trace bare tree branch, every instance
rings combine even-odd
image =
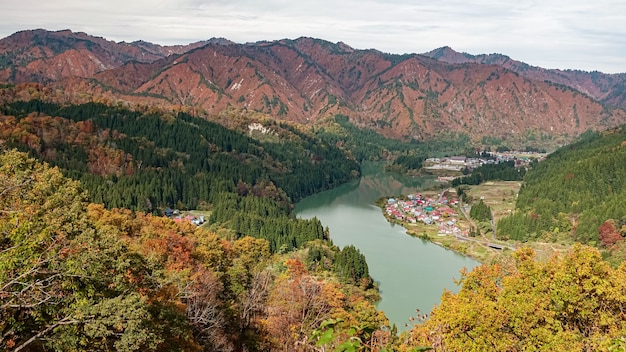
[[[30,177],[23,182],[23,183],[7,187],[1,192],[0,193],[0,197],[4,196],[7,193],[13,190],[24,186],[33,181],[33,179],[34,178]]]
[[[78,320],[70,320],[70,317],[66,317],[61,320],[49,326],[35,335],[13,350],[13,352],[17,352],[20,351],[55,328],[62,325],[75,324],[79,322]]]

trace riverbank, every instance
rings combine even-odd
[[[490,181],[477,186],[472,186],[465,190],[470,199],[481,199],[492,208],[494,218],[491,223],[477,223],[469,217],[470,206],[457,200],[455,189],[449,189],[442,191],[423,191],[419,193],[420,202],[415,202],[416,195],[405,195],[396,200],[401,208],[398,212],[390,211],[389,199],[385,198],[379,200],[375,203],[383,209],[383,213],[387,221],[403,226],[409,235],[430,241],[435,244],[483,263],[491,263],[498,262],[508,257],[517,248],[518,244],[497,240],[495,234],[495,224],[500,217],[509,215],[514,209],[515,201],[522,183],[513,181]],[[550,252],[545,246],[537,246],[539,251]],[[477,231],[479,235],[472,237]]]
[[[460,279],[460,270],[464,269],[471,270],[480,263],[468,257],[412,236],[407,236],[405,228],[389,222],[381,215],[380,209],[372,204],[378,199],[388,194],[407,194],[438,185],[432,177],[412,178],[384,171],[384,163],[365,163],[362,168],[363,176],[359,181],[341,186],[306,198],[296,204],[295,213],[296,217],[311,219],[316,216],[329,231],[331,240],[340,248],[350,245],[355,246],[366,257],[370,275],[378,283],[381,299],[377,306],[400,331],[408,330],[413,324],[410,320],[417,309],[427,314],[439,302],[443,291],[459,292],[454,280]]]

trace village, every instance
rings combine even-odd
[[[386,217],[399,221],[414,224],[420,222],[426,225],[438,226],[438,236],[445,236],[450,235],[456,237],[462,236],[467,238],[469,231],[468,229],[462,229],[459,225],[459,214],[452,208],[458,205],[459,201],[455,194],[445,191],[435,197],[423,195],[419,193],[407,195],[407,199],[403,199],[389,198],[386,203],[385,208]]]
[[[540,161],[544,159],[547,153],[543,153],[520,151],[498,152],[485,152],[487,151],[479,153],[480,157],[475,158],[463,156],[453,156],[441,158],[432,157],[425,160],[424,164],[424,168],[428,170],[439,170],[456,171],[460,172],[464,169],[473,169],[486,164],[496,164],[508,161],[514,161],[516,167],[527,165],[533,160],[536,159]]]
[[[168,207],[163,212],[165,216],[177,222],[187,221],[194,225],[199,226],[203,225],[206,221],[204,215],[200,215],[196,216],[196,215],[190,213],[186,214],[181,213],[178,209],[172,209]]]

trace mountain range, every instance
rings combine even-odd
[[[306,124],[323,124],[337,114],[346,115],[357,127],[373,129],[388,137],[405,140],[426,140],[442,135],[465,133],[475,141],[518,142],[567,140],[589,129],[602,129],[626,123],[626,74],[609,74],[571,70],[551,70],[531,66],[500,54],[478,55],[459,53],[446,46],[423,54],[394,55],[374,50],[356,50],[345,44],[304,37],[293,40],[282,40],[240,44],[221,38],[177,46],[162,46],[142,41],[118,43],[101,38],[67,30],[54,32],[39,29],[19,32],[0,40],[0,83],[12,85],[30,82],[38,82],[76,101],[103,99],[186,110],[202,116],[210,116],[232,107],[267,114],[276,119]]]

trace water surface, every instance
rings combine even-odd
[[[429,312],[434,305],[439,303],[440,297],[445,288],[457,292],[458,288],[453,282],[460,277],[459,270],[464,267],[472,268],[480,263],[426,241],[407,235],[404,228],[399,225],[390,224],[384,217],[381,209],[373,204],[378,198],[415,192],[434,183],[433,178],[405,178],[393,173],[384,172],[381,163],[366,163],[362,169],[363,175],[360,179],[331,190],[314,195],[303,200],[296,205],[296,216],[303,218],[318,217],[323,225],[329,227],[332,241],[340,247],[352,244],[366,256],[370,274],[379,285],[382,299],[377,305],[400,330],[406,329],[405,324],[411,325],[409,318],[416,315],[416,308],[422,313]]]

